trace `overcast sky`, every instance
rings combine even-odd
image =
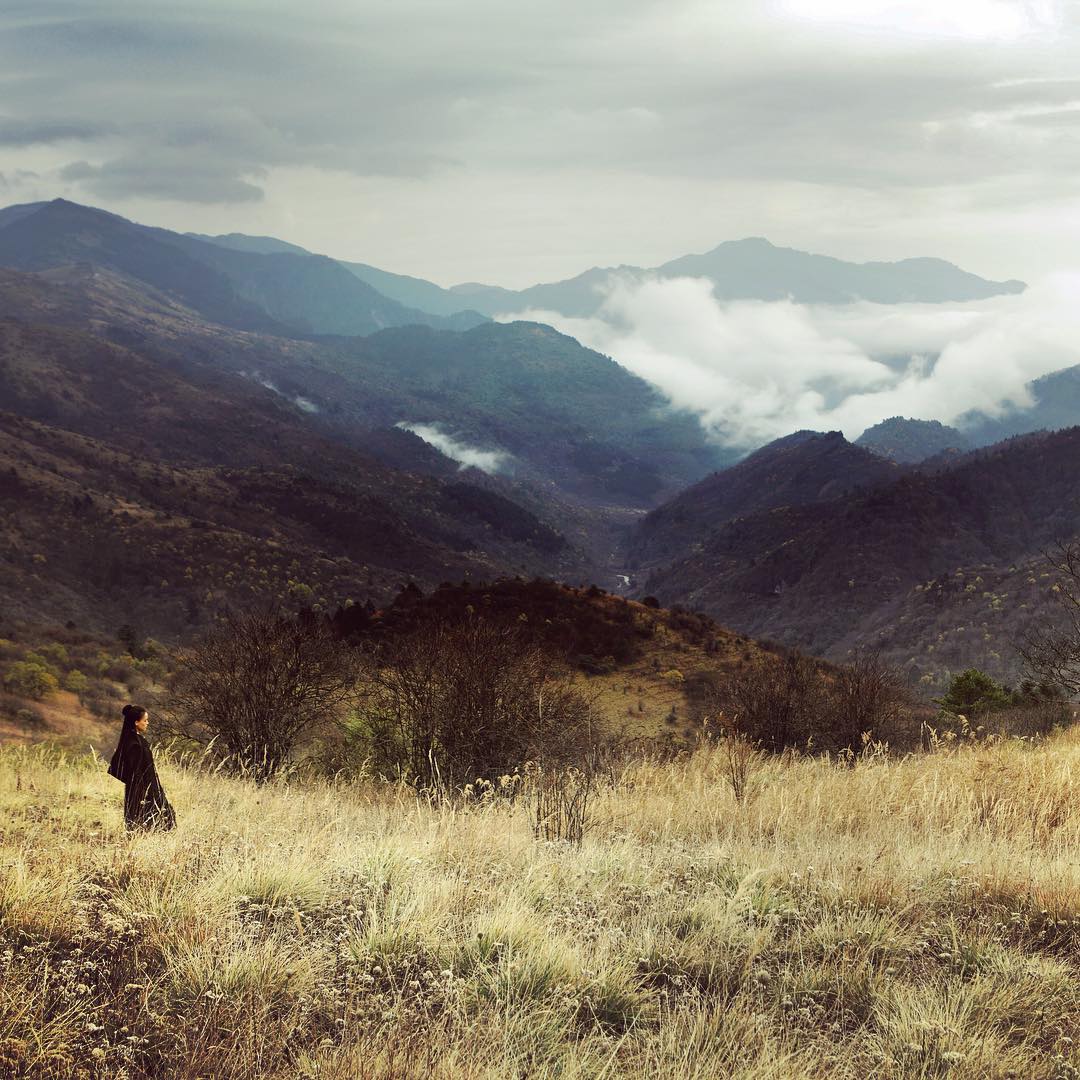
[[[473,279],[514,286],[571,276],[591,265],[651,264],[747,235],[855,260],[940,255],[988,277],[1034,279],[1074,263],[1080,237],[1080,20],[1074,0],[703,0],[551,0],[530,4],[493,0],[208,0],[204,2],[7,0],[0,7],[0,204],[63,196],[180,230],[270,233],[322,252],[450,283]]]

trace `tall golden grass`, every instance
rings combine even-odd
[[[0,1077],[313,1078],[423,1077],[1056,1078],[1080,1077],[1080,738],[1075,731],[1043,741],[953,746],[897,760],[875,752],[847,763],[800,758],[756,760],[745,798],[733,798],[724,748],[706,746],[675,761],[635,761],[613,770],[590,802],[590,826],[580,848],[536,839],[524,798],[433,806],[387,784],[307,781],[258,786],[164,759],[160,770],[181,822],[174,833],[127,836],[120,821],[120,790],[98,760],[25,747],[0,750]]]

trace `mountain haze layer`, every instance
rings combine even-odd
[[[301,334],[364,334],[395,325],[419,324],[464,328],[486,321],[479,314],[463,314],[449,321],[402,305],[382,295],[328,258],[279,250],[263,251],[239,250],[166,230],[138,225],[113,214],[58,199],[51,202],[12,208],[0,221],[0,265],[25,270],[42,270],[83,261],[116,270],[176,296],[211,321],[239,328]]]
[[[761,237],[723,243],[705,254],[684,256],[652,268],[633,267],[594,268],[566,281],[536,285],[518,292],[478,285],[458,286],[454,290],[468,306],[490,315],[531,310],[555,311],[569,317],[585,317],[597,313],[609,288],[615,281],[634,282],[649,278],[704,278],[710,282],[718,300],[792,300],[802,303],[847,303],[859,300],[884,303],[967,301],[1020,292],[1026,287],[1019,281],[994,282],[983,279],[942,260],[927,258],[909,259],[894,263],[881,262],[855,263],[775,246]]]

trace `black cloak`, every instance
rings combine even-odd
[[[127,706],[124,711],[124,721],[119,741],[110,763],[108,773],[125,784],[124,812],[125,822],[129,829],[172,829],[175,825],[175,814],[162,788],[155,768],[149,742],[134,728],[141,711]]]

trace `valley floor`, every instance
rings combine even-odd
[[[127,837],[120,823],[121,790],[98,759],[23,746],[0,749],[0,1075],[30,1077],[308,1078],[431,1077],[1048,1078],[1080,1076],[1080,731],[1046,741],[955,747],[897,760],[871,754],[847,767],[818,759],[761,761],[748,800],[734,801],[723,748],[707,747],[671,762],[636,762],[613,770],[591,807],[592,825],[580,849],[533,840],[525,799],[437,809],[376,783],[257,786],[164,761],[161,774],[180,818],[175,833]]]

